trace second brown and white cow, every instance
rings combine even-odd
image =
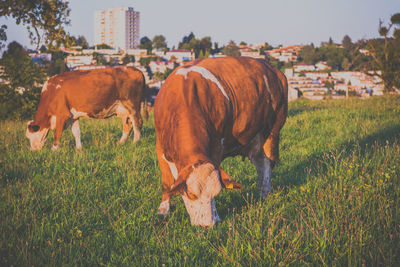
[[[279,156],[279,133],[287,118],[288,94],[287,80],[282,73],[265,62],[245,57],[227,57],[221,58],[198,60],[176,69],[164,83],[155,101],[154,112],[157,142],[156,147],[158,159],[162,175],[162,200],[158,210],[158,214],[165,215],[170,211],[169,198],[175,194],[181,194],[192,224],[204,226],[214,225],[219,219],[215,205],[214,197],[224,188],[241,188],[219,166],[225,157],[239,155],[248,157],[255,166],[258,174],[258,184],[261,196],[266,196],[271,189],[270,180],[272,169]]]
[[[135,68],[131,67],[119,67],[115,68],[111,68],[91,70],[82,70],[67,72],[54,76],[45,83],[42,90],[40,101],[34,121],[28,122],[26,133],[27,137],[30,141],[31,150],[38,150],[42,148],[45,142],[50,129],[55,130],[54,139],[53,150],[57,149],[64,129],[70,125],[72,126],[72,132],[75,138],[77,150],[82,148],[80,135],[79,118],[82,117],[101,119],[116,115],[122,118],[123,126],[123,133],[119,143],[124,143],[129,135],[133,127],[135,143],[140,139],[140,133],[142,125],[142,118],[140,112],[141,102],[146,86],[143,74]]]

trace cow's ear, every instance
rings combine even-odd
[[[192,166],[187,166],[180,171],[177,179],[168,192],[169,196],[172,196],[178,194],[184,194],[187,190],[186,180],[187,180],[193,168]]]
[[[219,166],[219,170],[222,184],[224,185],[224,188],[229,189],[242,189],[242,185],[236,182],[220,167]]]
[[[186,181],[179,181],[177,180],[171,187],[168,193],[168,194],[170,197],[175,195],[178,194],[183,194],[186,190]]]
[[[40,128],[40,126],[38,125],[29,124],[28,127],[29,131],[32,132],[37,132]]]

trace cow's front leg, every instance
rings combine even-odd
[[[55,129],[54,138],[54,142],[52,148],[53,152],[54,151],[58,149],[60,140],[62,136],[63,131],[67,121],[67,118],[64,118],[60,116],[58,117],[57,117]]]
[[[124,144],[126,141],[132,130],[132,124],[130,119],[127,116],[122,118],[123,126],[123,132],[121,138],[119,142],[122,144]]]
[[[260,191],[260,196],[262,197],[266,197],[271,189],[270,178],[271,180],[272,172],[272,162],[265,155],[263,151],[253,158],[253,162],[256,168],[258,176],[258,187]]]
[[[162,216],[166,216],[169,213],[170,209],[170,197],[169,192],[171,187],[174,183],[174,182],[177,177],[177,170],[175,164],[166,160],[162,150],[157,143],[156,150],[160,168],[162,176],[162,197],[161,202],[158,209],[158,215]]]
[[[80,150],[82,149],[81,138],[81,133],[80,131],[79,120],[77,119],[73,121],[72,124],[71,128],[73,136],[74,136],[76,144],[76,149]]]

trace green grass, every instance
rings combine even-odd
[[[76,152],[71,130],[64,132],[60,151],[50,151],[52,139],[51,133],[44,150],[31,153],[24,135],[26,122],[0,121],[0,266],[82,265],[87,266],[146,266],[162,265],[205,266],[323,265],[349,266],[374,265],[399,266],[400,259],[400,96],[370,98],[366,100],[357,99],[313,102],[301,100],[290,103],[288,119],[281,136],[281,162],[274,170],[272,179],[273,191],[266,199],[258,199],[256,185],[256,170],[247,159],[243,163],[239,157],[225,160],[222,167],[245,188],[241,191],[223,191],[216,199],[216,206],[223,221],[215,227],[207,230],[189,225],[189,217],[179,196],[172,199],[172,203],[175,207],[166,220],[161,220],[155,215],[161,198],[160,173],[155,151],[155,133],[152,119],[145,123],[141,141],[135,145],[130,138],[124,146],[117,145],[123,127],[118,119],[81,121],[83,152]]]

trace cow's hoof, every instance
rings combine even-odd
[[[58,146],[54,145],[53,145],[51,149],[53,151],[54,151],[58,150]]]
[[[160,207],[159,205],[158,211],[157,213],[159,217],[166,217],[170,211],[170,204],[168,200],[161,202]]]

